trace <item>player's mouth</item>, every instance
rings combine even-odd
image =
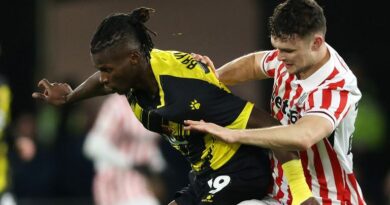
[[[290,69],[294,64],[289,63],[285,63],[285,65],[286,69]]]

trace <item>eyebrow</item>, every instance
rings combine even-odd
[[[272,43],[271,43],[274,48],[280,51],[285,52],[292,52],[296,50],[297,49],[287,48],[278,48]]]
[[[296,50],[297,49],[283,48],[276,48],[279,50],[285,52],[292,52]]]

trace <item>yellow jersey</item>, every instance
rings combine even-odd
[[[229,144],[217,139],[211,135],[197,132],[191,132],[183,129],[183,121],[188,119],[191,120],[203,120],[234,129],[245,129],[254,105],[250,102],[244,100],[232,94],[230,90],[218,80],[214,73],[206,66],[192,58],[191,54],[175,51],[166,51],[154,49],[151,52],[151,58],[150,63],[159,88],[159,96],[151,97],[140,91],[132,90],[127,95],[130,104],[137,117],[147,129],[161,134],[169,141],[171,145],[183,155],[191,164],[193,170],[199,172],[204,172],[210,170],[216,170],[225,164],[233,157],[241,144]]]

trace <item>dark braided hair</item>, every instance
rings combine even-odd
[[[149,13],[154,11],[154,9],[143,7],[139,7],[141,8],[134,9],[131,13],[127,14],[123,13],[116,13],[109,16],[104,19],[97,29],[91,41],[90,46],[90,51],[93,55],[107,48],[124,43],[131,43],[129,44],[142,52],[146,59],[150,60],[150,53],[154,46],[151,38],[149,32],[156,35],[156,33],[147,28],[144,23],[149,20]]]
[[[324,15],[323,10],[314,0],[287,0],[287,1],[278,5],[275,9],[273,14],[269,20],[269,27],[271,36],[284,39],[292,37],[297,34],[300,37],[306,37],[306,36],[316,32],[322,32],[325,36],[326,30],[326,19]]]

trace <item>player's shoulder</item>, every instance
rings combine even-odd
[[[275,49],[271,50],[266,50],[261,52],[257,52],[263,55],[262,61],[264,61],[264,63],[268,63],[272,61],[277,60],[277,56],[279,55],[279,50]]]
[[[329,50],[331,57],[331,58],[333,65],[333,69],[334,69],[333,73],[335,73],[334,78],[334,80],[343,80],[347,83],[349,82],[356,81],[356,77],[348,65],[339,53],[334,49],[328,45]]]
[[[319,86],[320,88],[336,90],[342,90],[351,92],[356,93],[360,93],[359,89],[357,85],[357,79],[356,77],[347,64],[337,51],[328,45],[327,45],[330,56],[330,60],[324,66],[325,71],[326,69],[326,74],[325,78]]]
[[[332,67],[337,70],[338,73],[341,74],[348,74],[348,73],[350,70],[349,66],[347,64],[341,55],[332,47],[328,44],[327,43],[327,47],[330,54],[330,58],[332,62]]]
[[[158,69],[161,67],[174,66],[178,66],[175,64],[178,64],[180,59],[181,59],[187,56],[190,56],[190,54],[178,51],[171,50],[167,50],[153,49],[151,53],[151,61],[153,69]]]
[[[195,78],[200,74],[200,70],[195,68],[201,65],[194,59],[190,53],[180,51],[172,50],[165,50],[153,49],[151,53],[151,64],[154,71],[155,75],[168,75],[176,77]]]
[[[154,58],[159,58],[165,60],[176,60],[181,58],[182,57],[187,56],[191,56],[189,53],[181,51],[173,50],[163,50],[155,48],[151,51],[151,57]]]

